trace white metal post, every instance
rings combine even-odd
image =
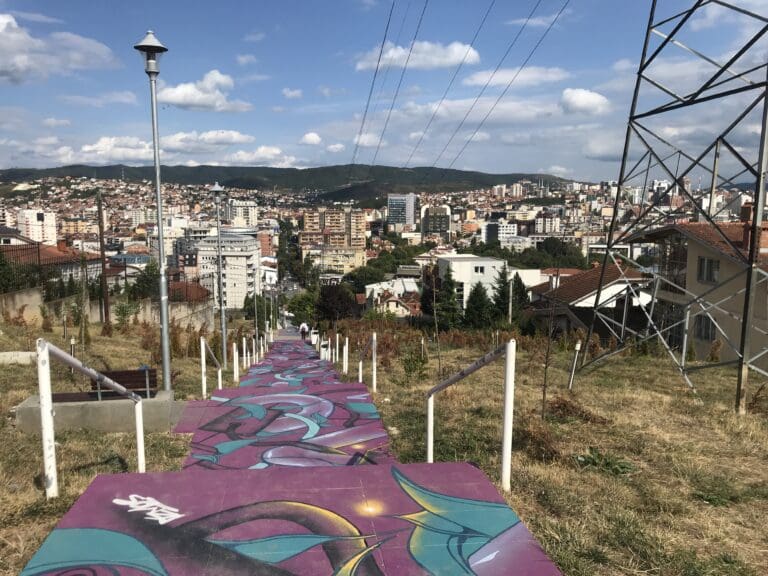
[[[244,371],[248,368],[247,361],[247,345],[246,338],[244,335],[242,338],[242,358],[243,364],[242,368]]]
[[[238,348],[237,343],[233,341],[232,347],[232,351],[233,359],[232,363],[233,369],[233,381],[238,384],[239,380],[239,369]]]
[[[372,391],[377,393],[377,336],[376,332],[373,332],[372,337]]]
[[[512,338],[506,345],[505,369],[504,396],[503,428],[501,469],[502,489],[508,492],[511,491],[511,467],[514,411],[515,369],[516,341]]]
[[[363,361],[364,360],[360,359],[358,369],[358,382],[361,383],[363,382]]]
[[[335,362],[338,363],[339,361],[339,357],[340,339],[340,335],[337,331],[336,335],[335,350],[334,349],[335,355]]]
[[[204,337],[200,336],[200,350],[201,358],[200,356],[201,372],[201,387],[202,399],[205,399],[207,394],[206,364],[206,345]]]
[[[568,391],[572,390],[575,374],[576,369],[578,361],[578,357],[581,349],[581,341],[580,339],[575,343],[574,355],[569,378]]]
[[[422,335],[421,340],[421,359],[424,359],[425,354],[424,353],[424,347],[425,349],[424,342],[424,338]]]
[[[253,364],[257,364],[259,360],[258,359],[256,348],[256,339],[253,337],[251,337],[252,347],[252,354]]]
[[[46,498],[54,498],[59,496],[56,462],[54,426],[50,371],[50,357],[47,343],[42,339],[37,339],[37,360],[40,403],[41,430],[43,453],[43,475]]]
[[[220,366],[219,366],[217,370],[217,389],[220,390],[222,389],[222,370]]]
[[[427,400],[427,463],[433,463],[434,459],[434,395],[430,395]]]
[[[146,472],[145,450],[144,435],[143,412],[143,402],[140,400],[134,403],[134,409],[136,430],[137,452],[137,468],[139,473],[143,473]]]
[[[343,374],[348,376],[349,360],[349,338],[345,337],[344,347],[343,352]]]

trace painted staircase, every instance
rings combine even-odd
[[[329,362],[321,360],[310,346],[288,337],[277,340],[264,361],[250,368],[236,388],[215,391],[210,400],[190,402],[174,432],[193,433],[190,452],[181,472],[99,475],[53,530],[21,575],[223,575],[239,574],[372,576],[381,575],[517,575],[548,576],[560,573],[484,474],[474,466],[465,463],[399,464],[388,450],[388,437],[365,384],[344,382]]]

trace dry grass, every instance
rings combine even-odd
[[[39,436],[22,434],[15,427],[12,408],[37,391],[36,366],[6,366],[0,373],[0,433],[4,439],[0,447],[0,520],[0,575],[18,574],[52,528],[90,483],[97,474],[132,471],[136,470],[136,447],[134,433],[103,434],[84,431],[60,433],[56,435],[59,472],[60,498],[46,502],[41,483],[41,449]],[[85,362],[96,369],[133,369],[144,363],[151,364],[151,354],[141,348],[140,327],[133,327],[128,335],[115,333],[112,338],[99,337],[99,326],[91,326],[92,344],[84,356]],[[189,437],[164,433],[153,433],[146,436],[147,469],[153,471],[175,470],[179,468],[188,451]],[[60,326],[52,333],[43,334],[34,327],[1,325],[0,330],[0,351],[33,350],[35,338],[42,336],[67,351],[70,346],[63,340]],[[174,359],[174,390],[177,398],[194,398],[200,395],[199,358]],[[53,391],[89,390],[90,382],[79,376],[71,376],[67,368],[54,364],[52,368]],[[78,347],[77,356],[83,357]]]
[[[544,368],[539,343],[524,340],[518,350],[512,488],[508,500],[566,575],[641,574],[694,576],[703,575],[759,575],[768,567],[768,537],[761,526],[768,515],[768,421],[763,412],[737,418],[732,411],[735,378],[733,372],[708,370],[706,383],[694,397],[664,360],[645,357],[620,357],[577,376],[574,394],[566,392],[569,355],[558,351],[549,367],[549,399],[545,421],[541,419],[541,390]],[[477,463],[495,482],[499,481],[503,360],[480,371],[436,397],[435,461],[464,460]],[[397,432],[393,437],[394,450],[402,462],[425,461],[425,391],[436,383],[437,365],[433,357],[425,370],[432,378],[408,380],[398,362],[379,372],[379,393],[376,399],[387,426]],[[456,368],[465,366],[488,350],[461,348],[442,353],[444,362]]]

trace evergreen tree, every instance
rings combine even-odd
[[[517,272],[513,277],[511,291],[513,319],[519,319],[520,316],[523,309],[528,306],[530,302],[525,285]]]
[[[159,299],[159,287],[160,271],[158,263],[152,258],[143,270],[137,275],[136,280],[132,286],[130,292],[133,299],[138,300],[150,297],[154,299]]]
[[[456,284],[453,278],[451,269],[448,266],[445,276],[440,283],[437,292],[436,312],[440,328],[446,330],[460,326],[462,319],[462,308],[457,300],[456,291]]]
[[[298,326],[302,323],[306,323],[310,326],[314,326],[316,322],[315,313],[315,308],[317,301],[316,294],[312,292],[303,292],[293,297],[287,304],[287,310],[294,315],[293,324]]]
[[[436,269],[432,267],[425,269],[422,284],[422,288],[420,301],[422,313],[427,316],[433,316],[434,314],[433,304],[435,279]]]
[[[492,323],[494,314],[494,306],[491,300],[490,300],[484,287],[479,281],[473,285],[468,297],[464,318],[464,325],[471,328],[480,329],[490,327]]]
[[[493,303],[494,315],[498,323],[504,324],[508,323],[510,291],[510,283],[508,270],[505,264],[498,274],[494,284],[494,290]]]

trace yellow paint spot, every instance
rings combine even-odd
[[[365,516],[377,516],[381,515],[384,509],[384,505],[381,501],[371,500],[367,500],[358,504],[355,509],[358,514]]]

